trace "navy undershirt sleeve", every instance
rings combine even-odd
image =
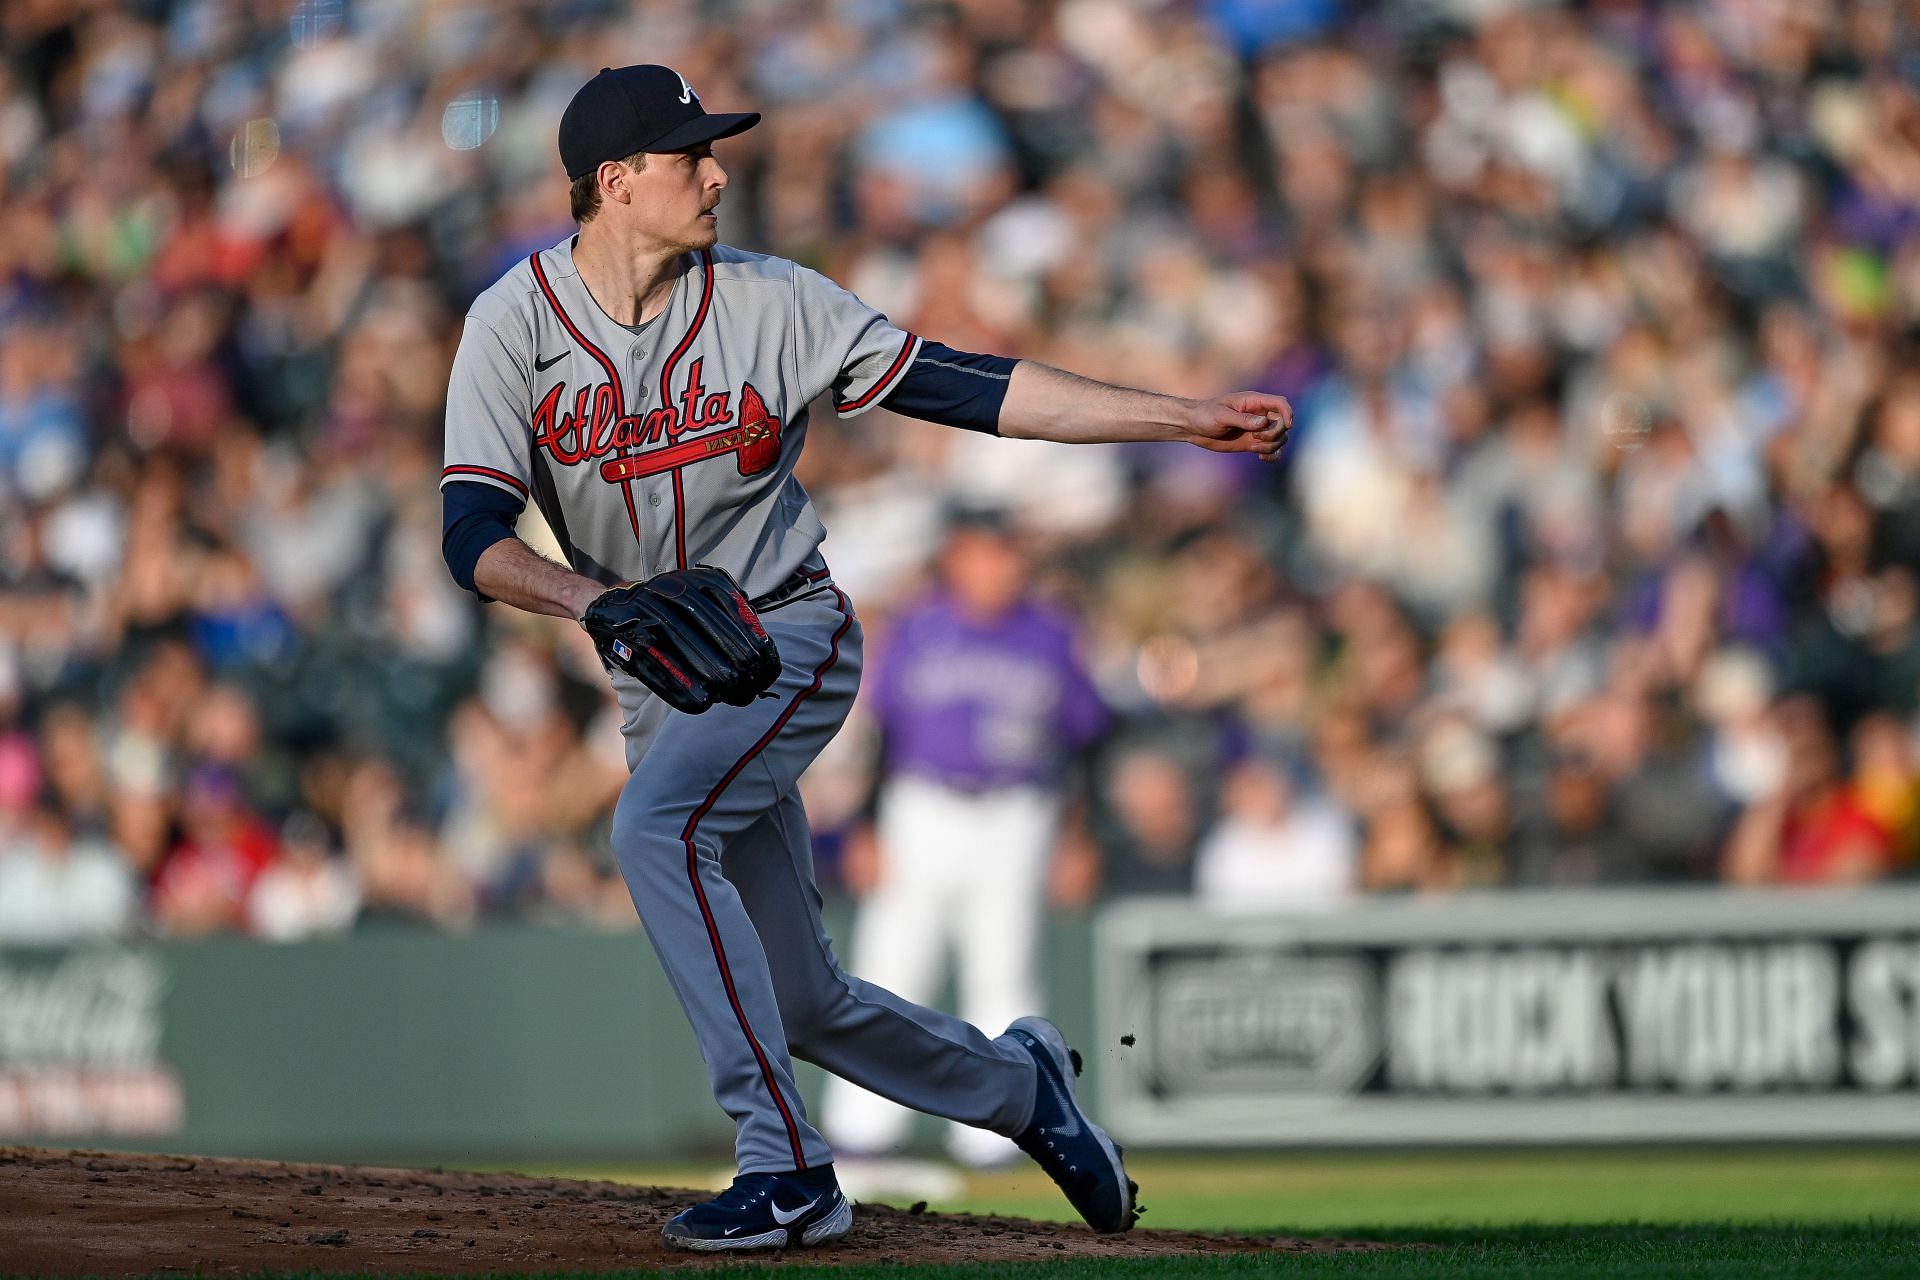
[[[496,542],[514,536],[516,523],[524,508],[524,499],[496,486],[474,481],[451,481],[443,486],[443,556],[456,583],[464,589],[480,594],[474,582],[474,571],[481,554]]]
[[[1010,357],[963,352],[926,339],[909,368],[881,404],[895,413],[955,427],[997,435],[1000,412],[1017,360]]]

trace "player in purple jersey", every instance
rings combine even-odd
[[[862,975],[907,999],[925,1004],[936,996],[949,953],[954,957],[960,1016],[975,1026],[998,1026],[1043,1007],[1037,952],[1066,764],[1100,737],[1109,717],[1078,657],[1073,627],[1064,615],[1027,595],[1025,556],[1002,520],[979,511],[958,519],[941,554],[942,587],[895,618],[870,672],[866,702],[883,741],[871,885],[865,895],[852,949]],[[823,1124],[837,1148],[869,1156],[894,1155],[909,1138],[910,1112],[866,1090],[836,1079],[829,1084]],[[947,1149],[962,1164],[988,1167],[1018,1153],[1008,1139],[978,1127],[955,1125]]]

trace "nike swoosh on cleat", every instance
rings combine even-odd
[[[570,353],[570,349],[564,349],[561,353],[542,361],[537,355],[534,364],[536,371],[543,372],[550,368]]]
[[[782,1210],[776,1203],[769,1206],[776,1222],[781,1225],[789,1224],[815,1207],[819,1200],[817,1198],[791,1211]]]
[[[1062,1137],[1076,1137],[1082,1132],[1078,1112],[1071,1098],[1063,1087],[1049,1078],[1048,1083],[1053,1089],[1066,1117],[1065,1123],[1055,1127],[1050,1131]]]
[[[727,1228],[723,1231],[723,1235],[731,1237],[744,1228],[738,1226]]]

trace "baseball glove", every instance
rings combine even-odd
[[[641,681],[677,710],[691,714],[705,712],[717,701],[736,706],[747,706],[774,683],[782,667],[778,651],[739,584],[723,569],[702,565],[611,588],[592,602],[581,620],[609,671],[619,670]]]

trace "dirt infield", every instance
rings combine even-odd
[[[276,1271],[478,1273],[697,1266],[708,1260],[663,1248],[658,1231],[669,1215],[705,1194],[680,1190],[490,1174],[0,1148],[0,1273],[45,1275],[248,1274]],[[879,1205],[862,1205],[851,1234],[835,1246],[766,1256],[773,1262],[988,1262],[1205,1253],[1318,1252],[1378,1247],[1342,1241],[1244,1237],[1150,1230],[1103,1238],[1082,1227],[1005,1218],[922,1213]]]

